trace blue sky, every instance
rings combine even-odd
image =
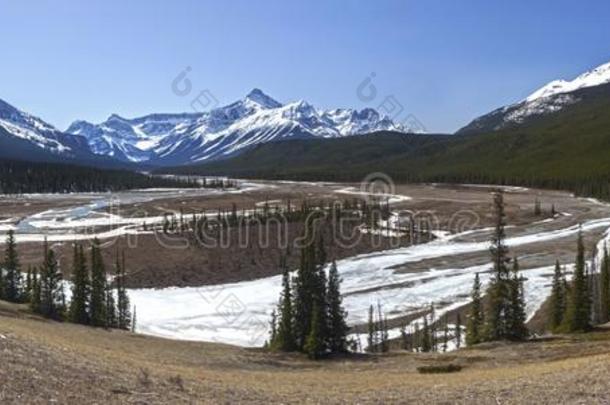
[[[75,118],[99,122],[112,113],[131,117],[153,112],[174,112],[191,111],[190,102],[200,91],[208,88],[221,104],[232,102],[256,86],[282,102],[304,99],[319,107],[376,107],[390,94],[404,107],[404,115],[413,114],[432,132],[452,132],[473,118],[499,106],[519,100],[550,80],[575,76],[610,59],[610,2],[606,1],[438,1],[347,1],[310,0],[306,1],[86,1],[15,1],[1,0],[0,35],[3,44],[0,62],[0,98],[65,129]],[[193,91],[185,97],[172,93],[171,82],[189,65]],[[369,102],[357,96],[357,88],[372,73],[377,96]]]

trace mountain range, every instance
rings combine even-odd
[[[129,119],[113,114],[104,122],[96,124],[80,120],[73,122],[64,132],[40,119],[0,100],[0,157],[48,161],[67,161],[98,166],[146,168],[200,164],[236,157],[258,145],[279,141],[294,140],[339,139],[381,131],[408,132],[405,128],[373,109],[319,109],[304,101],[299,101],[283,104],[258,89],[254,89],[241,100],[203,113],[153,114]],[[605,89],[610,82],[610,62],[581,75],[572,81],[556,80],[544,86],[523,100],[500,108],[478,118],[458,131],[455,135],[486,134],[527,126],[537,121],[600,97],[600,88]]]
[[[231,157],[259,143],[290,139],[333,138],[357,135],[380,130],[390,130],[403,131],[402,127],[372,109],[357,110],[347,109],[319,110],[304,101],[283,104],[275,100],[258,89],[254,89],[244,98],[229,105],[203,113],[155,114],[129,119],[113,114],[103,123],[95,124],[84,121],[76,121],[65,131],[60,131],[39,118],[19,110],[5,102],[0,102],[0,144],[5,145],[4,155],[14,151],[41,159],[54,159],[59,158],[97,161],[101,158],[125,164],[158,166],[163,165],[181,165]]]
[[[231,159],[169,169],[170,173],[220,175],[243,177],[322,181],[360,181],[372,172],[384,172],[396,181],[503,184],[570,190],[577,194],[610,199],[610,82],[606,64],[574,81],[558,82],[544,87],[528,99],[481,118],[453,135],[411,135],[385,131],[364,136],[332,139],[280,142],[259,145]],[[522,111],[518,121],[510,112]],[[560,99],[570,99],[572,102],[558,103]]]

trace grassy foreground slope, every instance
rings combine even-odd
[[[415,354],[398,352],[382,356],[362,356],[313,363],[295,355],[266,353],[260,350],[248,350],[218,344],[175,341],[46,321],[31,316],[24,307],[0,303],[0,403],[267,403],[271,402],[292,403],[491,403],[586,403],[607,401],[610,396],[610,331],[600,331],[586,335],[512,345],[496,344],[444,354]],[[459,364],[463,371],[442,375],[417,373],[417,366]]]
[[[610,84],[573,93],[583,100],[561,111],[513,128],[491,133],[447,136],[437,135],[402,135],[394,133],[381,133],[358,137],[330,140],[287,141],[261,145],[233,159],[196,166],[172,169],[176,172],[191,173],[222,174],[253,177],[360,181],[367,173],[383,171],[398,181],[430,181],[504,183],[567,189],[600,197],[610,197],[608,183],[610,179]]]

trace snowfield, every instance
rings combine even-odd
[[[343,281],[342,291],[350,325],[363,324],[367,322],[369,306],[381,303],[384,311],[390,319],[414,313],[435,302],[438,317],[445,313],[468,303],[474,277],[478,272],[484,286],[490,281],[491,264],[471,267],[439,270],[435,269],[413,273],[396,273],[392,267],[436,257],[487,250],[490,243],[461,243],[453,241],[463,235],[457,234],[428,243],[394,250],[358,256],[336,262]],[[137,307],[138,331],[145,334],[178,339],[222,342],[251,347],[263,345],[268,336],[270,313],[275,308],[280,293],[281,277],[275,276],[252,281],[199,288],[174,288],[154,290],[130,290],[130,297]],[[550,293],[550,284],[554,267],[548,266],[522,271],[526,280],[524,284],[528,318],[532,317]],[[513,247],[536,242],[553,240],[577,235],[578,226],[507,239],[507,246]],[[600,227],[608,229],[598,245],[598,256],[605,240],[610,240],[610,217],[599,220],[592,220],[582,225],[583,233]],[[392,329],[391,337],[400,336],[400,329]]]

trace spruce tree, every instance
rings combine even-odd
[[[69,309],[69,318],[71,322],[82,324],[89,324],[89,315],[88,311],[89,305],[90,283],[88,270],[84,252],[82,246],[76,245],[74,247],[74,254],[72,276],[72,297]]]
[[[462,325],[460,313],[458,312],[456,316],[455,333],[456,345],[457,350],[461,347],[462,339]]]
[[[433,350],[432,344],[430,327],[428,321],[428,315],[424,316],[421,340],[421,351],[424,352],[429,352]]]
[[[367,341],[368,345],[368,352],[374,352],[376,347],[376,328],[374,320],[374,309],[372,303],[369,308],[368,327],[368,337]]]
[[[377,305],[377,309],[378,319],[377,326],[379,345],[379,350],[384,353],[388,351],[389,347],[388,335],[387,328],[387,324],[382,312],[382,307],[380,302],[378,301]]]
[[[345,352],[347,349],[347,336],[349,329],[346,322],[347,314],[343,307],[340,289],[341,281],[336,264],[334,260],[329,271],[328,287],[327,296],[329,315],[329,348],[331,352],[336,353]]]
[[[37,313],[41,313],[41,296],[40,281],[38,269],[34,269],[32,276],[32,286],[30,300],[30,306],[33,312]]]
[[[14,233],[14,230],[9,230],[6,238],[5,259],[3,264],[5,273],[4,276],[4,293],[3,295],[4,299],[10,302],[20,302],[22,299],[23,291],[22,280]]]
[[[291,288],[290,276],[284,257],[281,265],[283,269],[282,286],[282,294],[279,307],[280,319],[277,336],[276,347],[283,351],[292,351],[296,349],[296,344],[293,325],[294,321],[294,314],[292,306],[293,298]]]
[[[131,332],[134,333],[136,332],[137,314],[136,316],[136,306],[133,307],[131,323],[130,328],[131,326]]]
[[[563,322],[566,309],[566,295],[567,293],[562,270],[559,262],[557,259],[555,267],[552,284],[552,289],[550,299],[550,315],[549,326],[551,330],[555,332],[559,329]]]
[[[106,295],[105,299],[106,307],[105,313],[106,317],[105,326],[107,328],[118,328],[118,322],[116,303],[113,289],[110,284],[111,283],[106,283]]]
[[[62,297],[63,291],[62,276],[59,270],[57,261],[53,250],[49,248],[45,240],[44,247],[44,262],[41,269],[40,282],[40,313],[45,317],[61,321],[63,301]]]
[[[442,351],[445,352],[448,350],[449,334],[449,328],[446,316],[444,318],[444,323],[443,340]]]
[[[301,257],[300,264],[295,281],[295,301],[294,305],[295,321],[295,338],[298,350],[303,350],[307,339],[310,334],[310,330],[312,323],[314,302],[318,304],[320,328],[319,333],[325,337],[326,321],[325,279],[323,266],[317,257],[316,239],[312,221],[308,221],[305,226],[305,234],[303,238],[306,244],[301,249]]]
[[[96,238],[91,247],[91,287],[90,310],[90,318],[92,326],[101,327],[105,327],[107,322],[106,307],[106,284],[107,284],[105,268],[99,246],[99,242]]]
[[[270,325],[270,338],[268,344],[266,342],[265,346],[272,345],[276,342],[277,336],[277,313],[275,309],[273,309],[271,314]]]
[[[482,300],[481,295],[481,285],[478,272],[475,276],[473,288],[471,295],[472,301],[470,311],[470,315],[467,321],[466,338],[466,344],[469,346],[480,343],[483,339],[483,331],[484,317]]]
[[[313,315],[311,318],[311,326],[303,349],[310,359],[318,359],[324,355],[324,338],[321,333],[322,327],[322,321],[321,317],[322,311],[319,307],[318,303],[314,301],[313,308]]]
[[[603,257],[601,265],[601,272],[600,279],[601,277],[600,288],[600,323],[607,323],[610,319],[610,259],[608,253],[607,246],[604,246],[604,250]]]
[[[508,257],[508,249],[504,242],[505,238],[505,218],[503,194],[500,190],[494,194],[494,205],[495,227],[490,250],[493,266],[493,271],[494,275],[488,288],[489,306],[486,328],[485,338],[491,340],[501,340],[509,337],[508,324],[508,318],[510,310],[510,288],[511,282],[508,264],[510,260]]]
[[[120,263],[117,256],[115,284],[117,289],[117,327],[124,330],[129,330],[131,321],[130,306],[130,302],[125,283],[125,259],[123,254]]]
[[[583,239],[581,230],[579,232],[577,242],[577,254],[574,272],[566,316],[565,323],[565,329],[569,332],[583,332],[588,331],[591,327],[590,319],[591,317],[591,305],[589,293],[588,282],[586,273],[585,252]]]
[[[523,279],[519,273],[519,266],[517,258],[514,258],[512,271],[513,273],[510,285],[510,308],[507,327],[507,337],[512,340],[522,340],[526,338],[528,334],[528,331],[526,325],[526,318],[524,292]]]
[[[26,276],[25,286],[23,292],[23,301],[25,302],[29,302],[31,301],[32,291],[32,268],[33,267],[29,266],[27,271]]]

